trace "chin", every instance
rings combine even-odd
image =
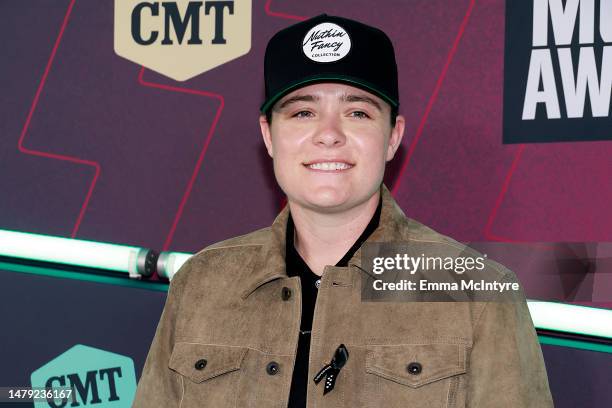
[[[350,206],[351,196],[348,191],[339,191],[334,188],[318,188],[320,189],[311,190],[304,195],[304,200],[310,208],[316,208],[332,210],[340,210]]]

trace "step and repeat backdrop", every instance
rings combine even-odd
[[[0,230],[52,236],[188,254],[218,241],[269,225],[285,203],[259,132],[258,116],[263,97],[263,57],[266,43],[275,32],[291,24],[324,13],[352,18],[383,29],[394,42],[399,72],[401,113],[406,117],[407,129],[397,156],[389,165],[384,179],[406,215],[458,240],[484,243],[541,242],[585,243],[576,258],[598,260],[562,282],[563,300],[604,309],[612,309],[612,251],[595,252],[612,239],[612,120],[610,110],[612,86],[612,0],[380,0],[299,1],[295,0],[159,1],[119,0],[6,0],[1,2],[0,49]],[[128,259],[138,267],[124,269],[86,265],[18,261],[0,248],[0,321],[0,387],[75,387],[77,397],[52,403],[0,401],[0,406],[56,407],[77,406],[129,407],[166,297],[167,279],[151,271],[145,252]],[[556,407],[611,407],[612,346],[602,338],[541,341]]]

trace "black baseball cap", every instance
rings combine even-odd
[[[394,108],[399,107],[398,81],[397,68],[393,46],[388,36],[380,29],[349,19],[323,14],[279,31],[270,40],[266,48],[264,64],[265,100],[260,109],[265,114],[276,102],[289,92],[304,86],[319,82],[337,82],[349,84],[372,93],[389,103]]]

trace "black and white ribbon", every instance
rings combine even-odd
[[[348,351],[344,344],[341,344],[336,350],[330,363],[325,365],[315,376],[313,380],[317,385],[325,376],[325,383],[323,395],[324,395],[333,390],[337,378],[341,368],[345,365],[348,359],[349,355]]]

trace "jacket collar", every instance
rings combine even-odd
[[[287,278],[285,263],[285,246],[286,230],[289,213],[288,204],[278,215],[269,228],[269,234],[259,253],[258,258],[254,263],[254,267],[247,279],[245,288],[242,292],[242,299],[246,298],[259,287],[273,280],[280,278]],[[386,186],[381,184],[380,191],[382,198],[382,204],[379,225],[364,243],[381,242],[399,242],[406,241],[410,235],[409,226],[409,221],[394,199]],[[359,248],[347,264],[351,266],[356,266],[365,273],[370,273],[361,268],[361,248]]]

